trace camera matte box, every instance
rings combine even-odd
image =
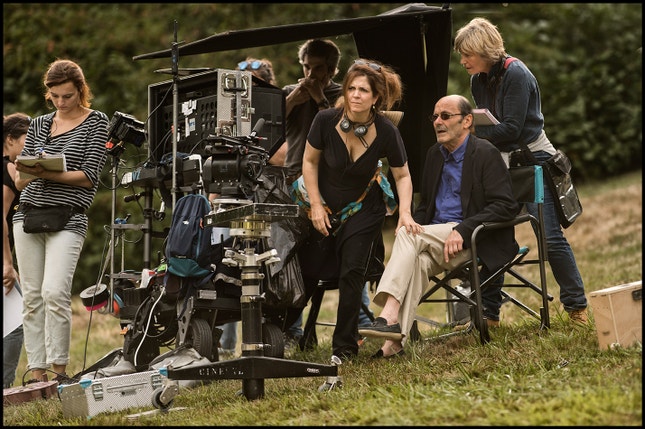
[[[627,347],[637,342],[642,342],[642,281],[638,281],[591,292],[589,296],[593,311],[600,350],[612,349],[618,346]]]
[[[167,378],[160,370],[152,370],[137,373],[94,379],[83,379],[78,383],[59,386],[58,391],[62,404],[63,418],[69,418],[83,416],[89,418],[104,412],[114,412],[136,407],[154,407],[153,396],[155,391],[164,386]]]

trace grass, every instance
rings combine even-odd
[[[358,358],[339,367],[344,387],[323,393],[316,390],[325,381],[324,377],[265,379],[265,398],[251,402],[236,394],[241,388],[241,380],[220,380],[197,387],[181,389],[170,411],[131,419],[127,416],[143,410],[133,409],[86,418],[63,419],[61,401],[56,398],[4,407],[3,424],[44,426],[61,425],[82,426],[129,425],[133,426],[274,425],[398,425],[519,425],[642,426],[642,345],[600,351],[594,326],[575,328],[568,322],[558,298],[558,287],[549,271],[548,287],[556,300],[550,305],[551,329],[539,332],[537,321],[508,303],[502,309],[502,327],[491,331],[492,342],[482,347],[474,333],[445,340],[408,343],[404,358],[374,361],[368,357],[382,345],[380,341],[370,339],[363,345]],[[579,189],[584,213],[566,233],[575,253],[588,292],[642,279],[642,175],[640,171],[606,181],[587,184]],[[77,299],[74,304],[74,318],[72,360],[67,372],[75,373],[92,364],[112,349],[122,346],[118,319],[111,316],[87,312]],[[319,347],[309,352],[288,351],[288,359],[327,364],[331,353],[331,327],[318,326]],[[330,290],[325,296],[319,320],[334,320],[337,294]],[[518,227],[517,238],[521,245],[530,241],[530,232]],[[445,306],[422,310],[435,317],[444,317]],[[17,385],[25,368],[26,359],[23,351]]]

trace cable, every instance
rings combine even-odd
[[[133,363],[136,368],[137,364],[137,357],[141,347],[147,335],[153,315],[154,309],[161,299],[165,293],[165,288],[161,286],[161,292],[159,296],[150,309],[148,316],[148,321],[146,325],[145,331],[142,331],[143,337],[136,349],[133,358]]]

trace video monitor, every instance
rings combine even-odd
[[[281,89],[265,83],[246,71],[213,69],[201,73],[180,77],[178,81],[177,132],[177,152],[192,154],[203,154],[204,147],[208,144],[208,137],[217,135],[236,136],[249,135],[258,119],[265,118],[265,125],[257,135],[264,138],[259,143],[272,155],[284,141],[285,123],[284,125],[285,98]],[[172,152],[173,100],[173,80],[148,85],[148,138],[151,160],[159,160],[164,154]]]
[[[266,149],[271,157],[277,151],[285,140],[285,114],[286,104],[284,92],[279,88],[269,84],[258,78],[253,76],[252,100],[251,101],[252,111],[251,122],[254,126],[257,122],[259,118],[264,118],[265,122],[263,128],[257,135],[265,139],[258,143]]]

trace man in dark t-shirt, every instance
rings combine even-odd
[[[303,68],[303,77],[295,84],[288,85],[283,88],[286,96],[286,140],[287,150],[285,164],[292,181],[301,174],[303,154],[308,132],[314,117],[319,111],[333,106],[341,93],[342,86],[332,80],[338,72],[338,66],[340,58],[340,50],[332,40],[312,39],[300,46],[298,53],[299,61]]]

